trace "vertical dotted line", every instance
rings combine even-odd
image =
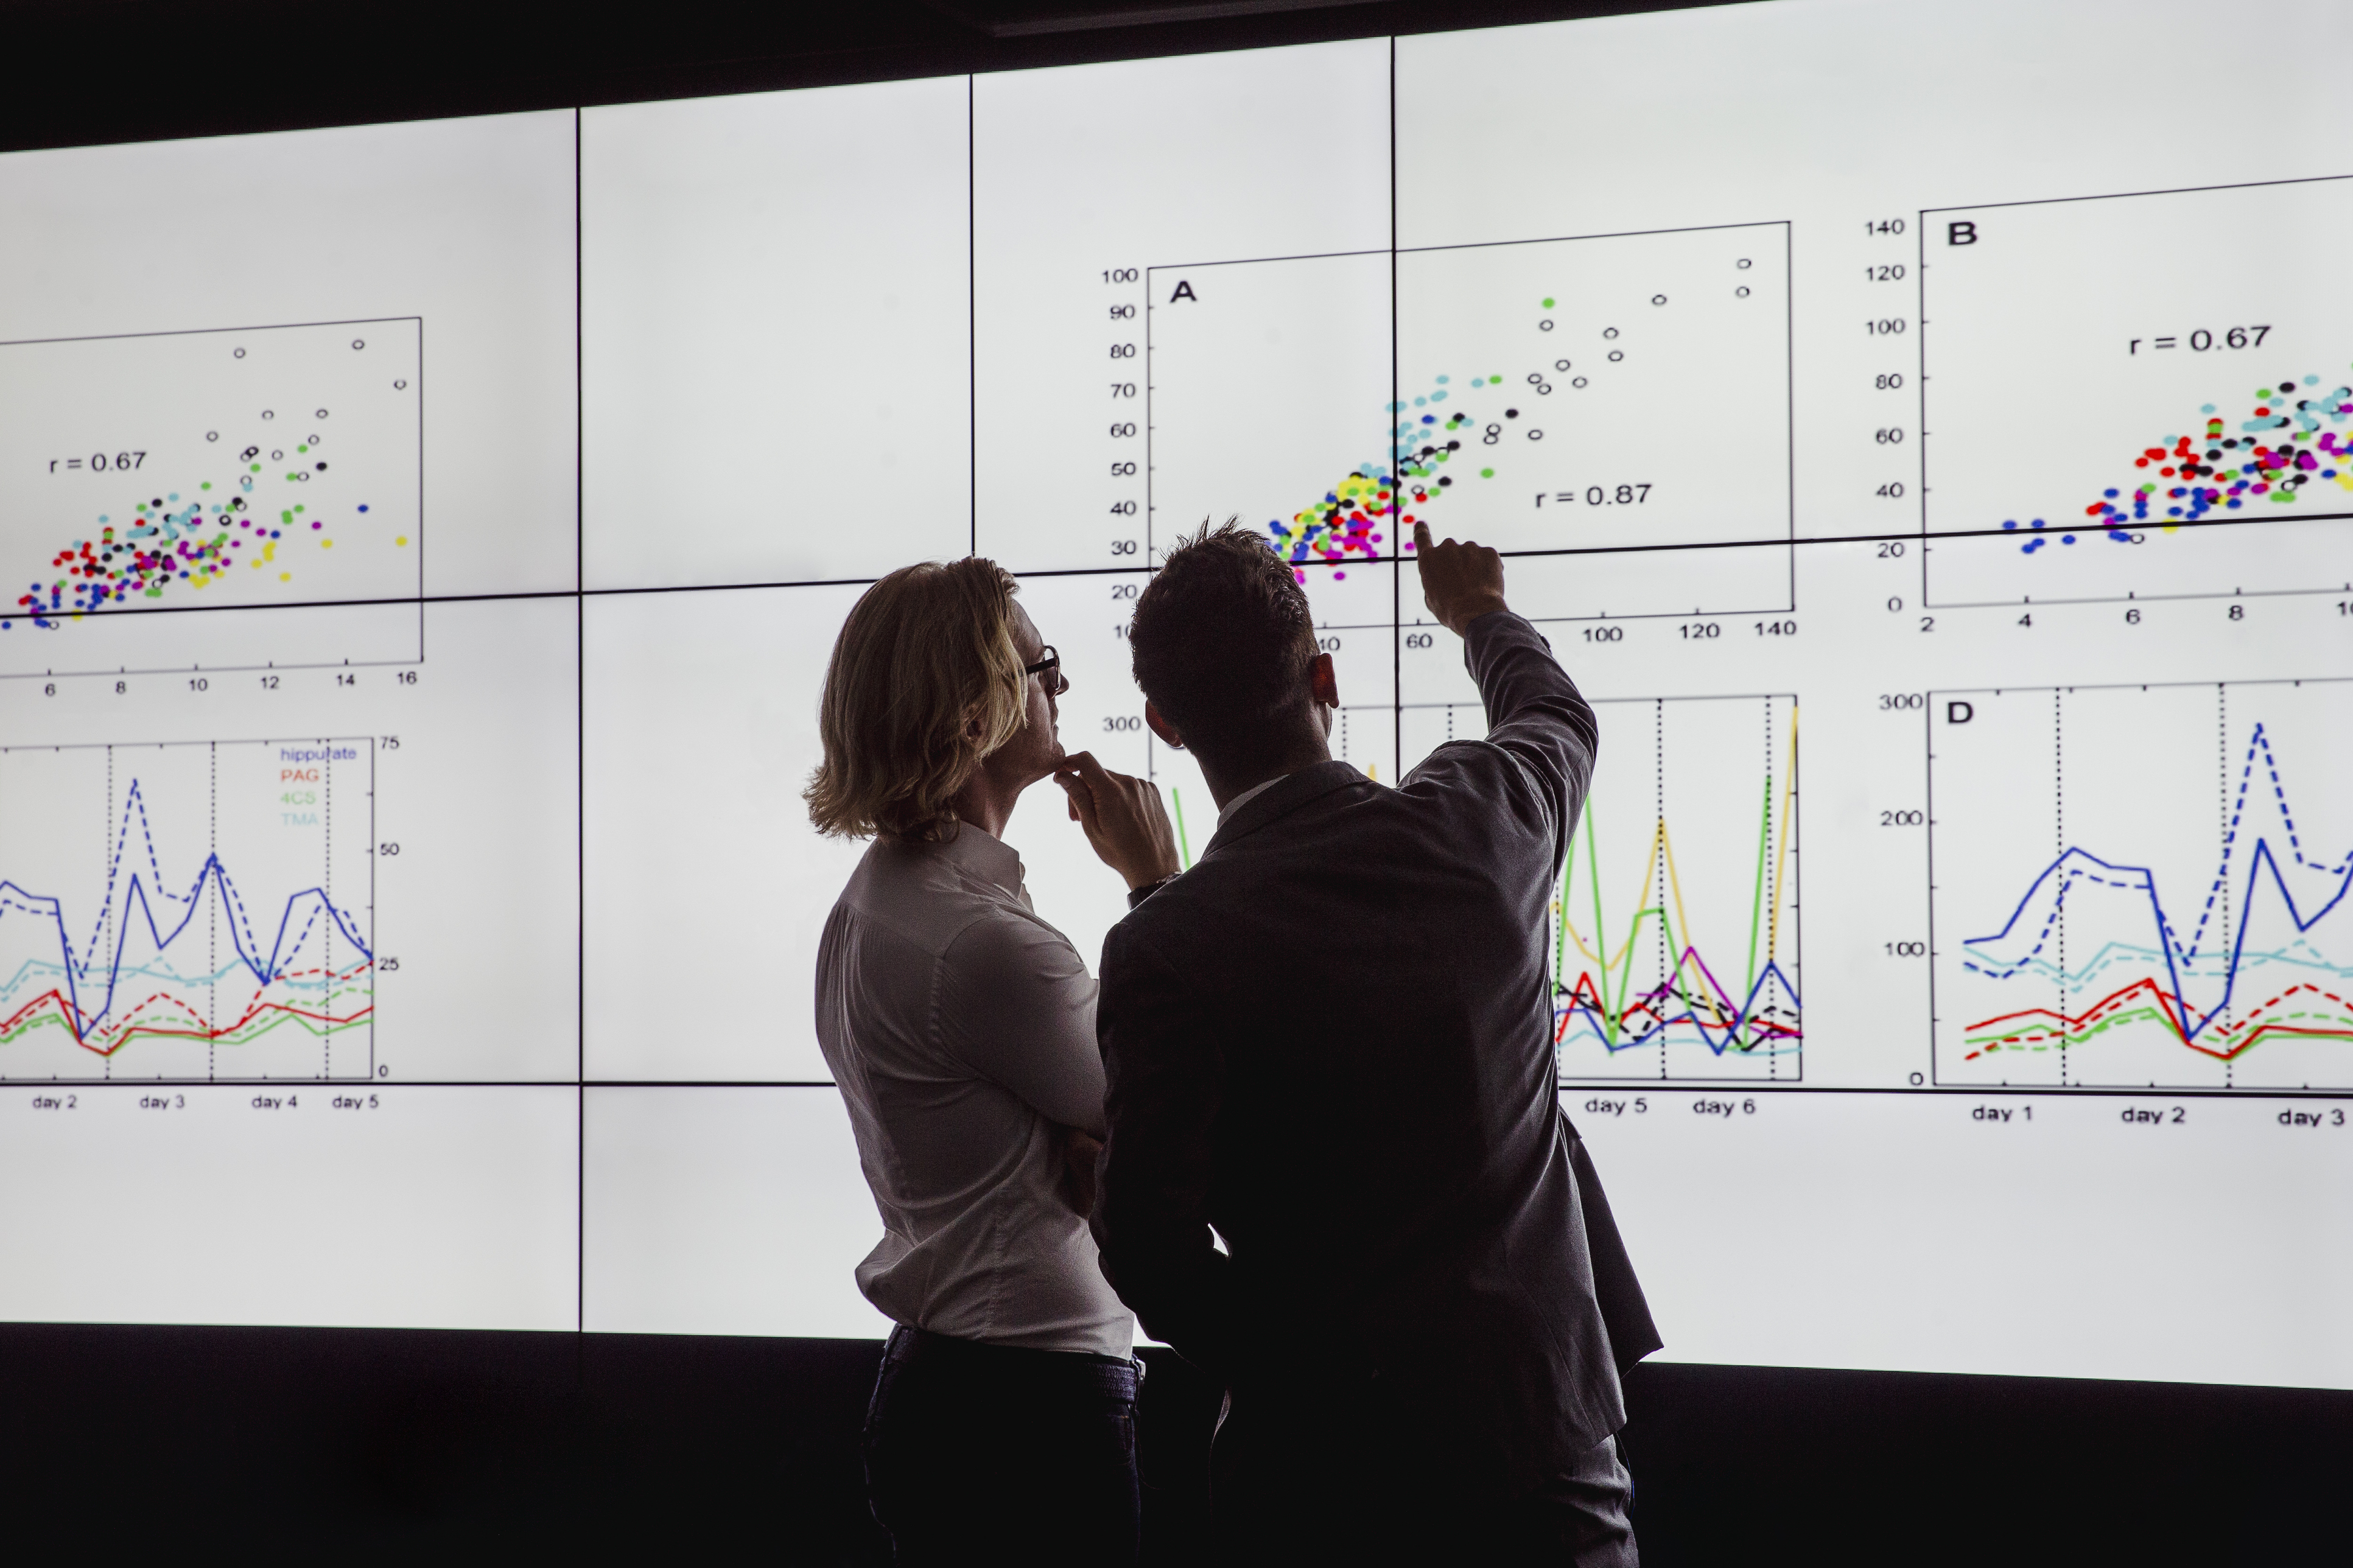
[[[1774,699],[1768,696],[1764,701],[1764,774],[1766,782],[1764,857],[1763,868],[1767,882],[1763,914],[1770,929],[1778,891],[1774,882],[1778,873],[1773,856],[1774,808],[1773,770],[1774,763]],[[1763,1005],[1744,999],[1744,1005],[1751,1009],[1745,1022],[1753,1050],[1760,1038],[1756,1022],[1760,1010],[1778,1016],[1778,994],[1773,970],[1774,956],[1769,942],[1767,949],[1767,969],[1765,986],[1756,994]],[[1778,1055],[1772,1041],[1765,1043],[1769,1081],[1778,1079]]]
[[[2057,934],[2057,1014],[2061,1086],[2068,1085],[2068,1041],[2066,933],[2065,901],[2071,880],[2063,869],[2058,884],[2054,923]],[[2055,858],[2063,861],[2067,850],[2064,819],[2063,689],[2053,688],[2054,778],[2054,816]]]
[[[2218,683],[2218,825],[2221,839],[2221,949],[2227,963],[2235,951],[2232,937],[2231,874],[2231,821],[2230,752],[2227,683]],[[2211,1023],[2219,1026],[2228,1037],[2230,996],[2227,989]],[[2234,1055],[2224,1056],[2225,1089],[2234,1088]],[[2225,967],[2225,985],[2229,985],[2232,971]]]
[[[1659,1032],[1660,1075],[1662,1081],[1670,1078],[1667,1018],[1673,998],[1673,975],[1666,916],[1667,904],[1663,795],[1664,700],[1654,700],[1654,899],[1657,913],[1660,1000],[1654,1017]]]
[[[217,827],[217,742],[208,742],[208,856],[206,868],[208,987],[207,1016],[207,1080],[216,1078],[216,1055],[218,1032],[216,932],[218,907]]]
[[[104,1003],[111,1009],[114,970],[114,885],[117,868],[114,862],[113,819],[114,783],[114,747],[110,744],[105,748],[106,792],[105,819],[102,825],[103,845],[102,865],[105,870],[107,893],[102,923],[109,979]],[[102,1077],[111,1080],[112,1052],[101,1049]]]
[[[321,1017],[321,1040],[322,1051],[322,1078],[332,1078],[332,1017],[335,985],[335,971],[332,950],[336,923],[336,908],[332,895],[332,786],[334,742],[331,739],[322,742],[322,763],[323,895],[326,902]]]

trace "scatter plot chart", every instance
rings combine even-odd
[[[2051,1087],[2353,1088],[2353,921],[2345,905],[2353,868],[2353,816],[2344,781],[2353,773],[2353,682],[2288,681],[2164,687],[2081,688],[1935,693],[1931,705],[1936,1072],[1942,1083]]]
[[[1933,542],[1925,565],[1929,601],[1950,605],[2342,591],[2353,575],[2353,310],[2330,259],[2353,242],[2353,180],[2332,179],[1927,212],[1921,216],[1923,520],[1927,533],[1986,533]]]
[[[373,825],[375,740],[363,738],[0,749],[0,1080],[368,1079],[374,1077]]]
[[[1527,578],[1530,614],[1544,618],[1787,608],[1790,521],[1787,227],[1772,225],[1398,252],[1394,258],[1394,365],[1391,362],[1391,255],[1378,253],[1154,269],[1150,333],[1155,543],[1201,516],[1241,515],[1303,573],[1317,563],[1334,570],[1408,552],[1413,521],[1514,552],[1606,552]],[[1748,547],[1672,556],[1673,546]]]
[[[278,618],[261,632],[247,618],[152,614],[158,611],[413,602],[421,593],[421,322],[413,319],[0,343],[0,673],[384,660],[417,657],[415,610]]]

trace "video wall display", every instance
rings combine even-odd
[[[2353,22],[2335,8],[2263,0],[2221,39],[2190,5],[1993,3],[1773,4],[1082,67],[464,120],[0,155],[0,1318],[854,1336],[885,1331],[850,1277],[881,1229],[812,1027],[817,934],[861,848],[817,837],[801,808],[827,654],[863,585],[905,563],[978,552],[1005,564],[1069,677],[1060,739],[1163,787],[1188,863],[1215,827],[1206,783],[1144,728],[1124,636],[1137,593],[1181,534],[1236,516],[1293,566],[1340,678],[1334,752],[1384,784],[1485,724],[1456,638],[1425,614],[1405,543],[1415,521],[1504,550],[1509,591],[1598,707],[1601,760],[1546,923],[1563,1106],[1593,1146],[1673,1359],[2353,1387],[2353,166],[2328,116]],[[1125,895],[1043,785],[1010,826],[1036,906],[1093,963]],[[1406,909],[1389,931],[1301,932],[1302,984],[1331,984],[1417,934]],[[2174,79],[2184,37],[2206,38],[2200,105],[2063,85]]]

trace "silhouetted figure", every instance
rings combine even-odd
[[[1219,1537],[1229,1555],[1253,1561],[1633,1564],[1630,1480],[1612,1437],[1625,1421],[1619,1374],[1661,1343],[1588,1157],[1557,1102],[1546,917],[1596,757],[1596,718],[1533,626],[1506,608],[1496,552],[1417,535],[1422,586],[1433,616],[1461,636],[1490,719],[1487,738],[1443,744],[1392,789],[1329,757],[1326,737],[1340,700],[1332,658],[1317,649],[1304,592],[1263,541],[1228,525],[1174,551],[1140,597],[1129,639],[1154,732],[1196,755],[1220,809],[1217,833],[1190,869],[1142,896],[1105,942],[1097,1025],[1108,1074],[1110,1130],[1093,1222],[1104,1271],[1149,1331],[1228,1382],[1228,1410],[1214,1444],[1213,1487]]]

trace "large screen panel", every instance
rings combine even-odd
[[[2337,933],[2353,865],[2342,790],[2353,654],[2353,334],[2329,271],[2353,226],[2353,174],[2327,114],[2352,26],[2339,7],[2263,0],[2225,37],[2177,0],[2145,6],[1778,0],[1679,13],[527,116],[0,157],[0,1047],[7,1315],[837,1335],[881,1332],[849,1273],[880,1231],[813,1026],[816,941],[861,847],[817,838],[802,808],[825,659],[857,595],[895,566],[976,552],[1004,563],[1069,677],[1060,738],[1162,788],[1188,866],[1208,849],[1218,809],[1193,762],[1149,736],[1124,639],[1137,595],[1183,533],[1235,516],[1294,572],[1340,679],[1332,750],[1384,785],[1487,724],[1455,639],[1422,610],[1411,522],[1503,548],[1511,594],[1596,704],[1602,749],[1545,925],[1562,1105],[1592,1143],[1674,1357],[1761,1363],[2353,1386],[2340,1233],[2353,1206],[2353,963]],[[1047,784],[1009,824],[1031,897],[1092,964],[1126,902]],[[170,247],[121,243],[121,213],[186,235],[291,190],[306,226]],[[164,1187],[221,1261],[113,1248]],[[369,1215],[382,1251],[269,1239],[315,1211]],[[2183,37],[2203,39],[2202,108],[2082,84],[2178,80]],[[1418,937],[1407,909],[1303,985]]]

